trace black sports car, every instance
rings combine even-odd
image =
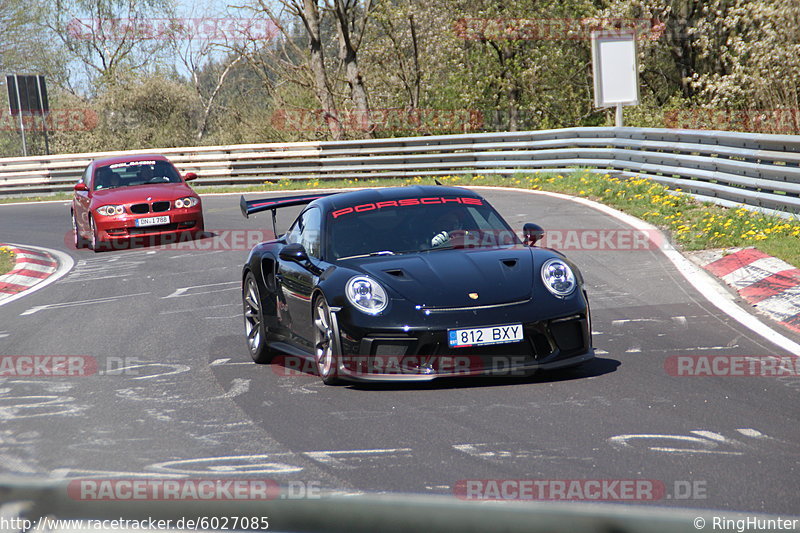
[[[240,199],[244,216],[272,209],[274,226],[276,208],[308,204],[286,233],[279,238],[254,246],[242,271],[242,290],[245,326],[250,354],[257,363],[269,363],[279,352],[308,362],[327,385],[344,380],[427,380],[443,376],[514,375],[578,365],[592,358],[590,311],[580,271],[559,252],[533,246],[544,234],[539,225],[525,224],[523,242],[488,202],[471,190],[441,186],[415,186],[364,190],[248,201]]]

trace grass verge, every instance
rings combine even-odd
[[[0,276],[9,272],[14,268],[15,264],[15,255],[13,251],[8,247],[2,246],[0,249]]]

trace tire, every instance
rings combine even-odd
[[[336,385],[342,382],[339,373],[340,348],[334,320],[327,303],[323,297],[319,296],[315,301],[313,309],[314,337],[314,360],[317,372],[323,383],[327,385]]]
[[[90,225],[91,239],[89,243],[89,247],[95,252],[98,252],[106,249],[107,243],[99,239],[97,229],[94,222],[93,218],[89,216]]]
[[[87,241],[81,236],[79,232],[77,222],[73,211],[71,217],[72,221],[73,237],[73,243],[76,249],[80,249],[87,246]]]
[[[243,283],[242,294],[243,310],[245,330],[249,353],[256,364],[269,364],[277,353],[268,347],[267,340],[267,329],[264,321],[262,301],[256,280],[252,273],[248,272]]]

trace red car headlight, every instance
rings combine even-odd
[[[196,206],[199,202],[199,199],[194,197],[186,197],[176,200],[175,200],[174,204],[175,208],[188,208]]]
[[[102,206],[96,209],[98,213],[105,216],[109,216],[122,215],[124,212],[124,206],[120,205],[105,205],[107,206]]]

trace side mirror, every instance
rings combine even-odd
[[[197,174],[193,172],[189,172],[184,175],[184,180],[187,181],[191,181],[197,179]]]
[[[542,227],[536,224],[532,223],[526,223],[523,228],[523,233],[526,246],[533,246],[544,237],[544,231]]]
[[[302,244],[298,243],[293,243],[285,246],[279,253],[279,258],[284,261],[289,261],[297,263],[313,274],[319,276],[323,271],[317,266],[310,261],[308,254]]]
[[[305,249],[301,243],[292,243],[282,248],[279,253],[279,257],[281,260],[301,263],[308,261],[309,258]]]
[[[88,188],[84,182],[78,182],[74,187],[74,191],[79,191],[84,192],[88,191]]]

